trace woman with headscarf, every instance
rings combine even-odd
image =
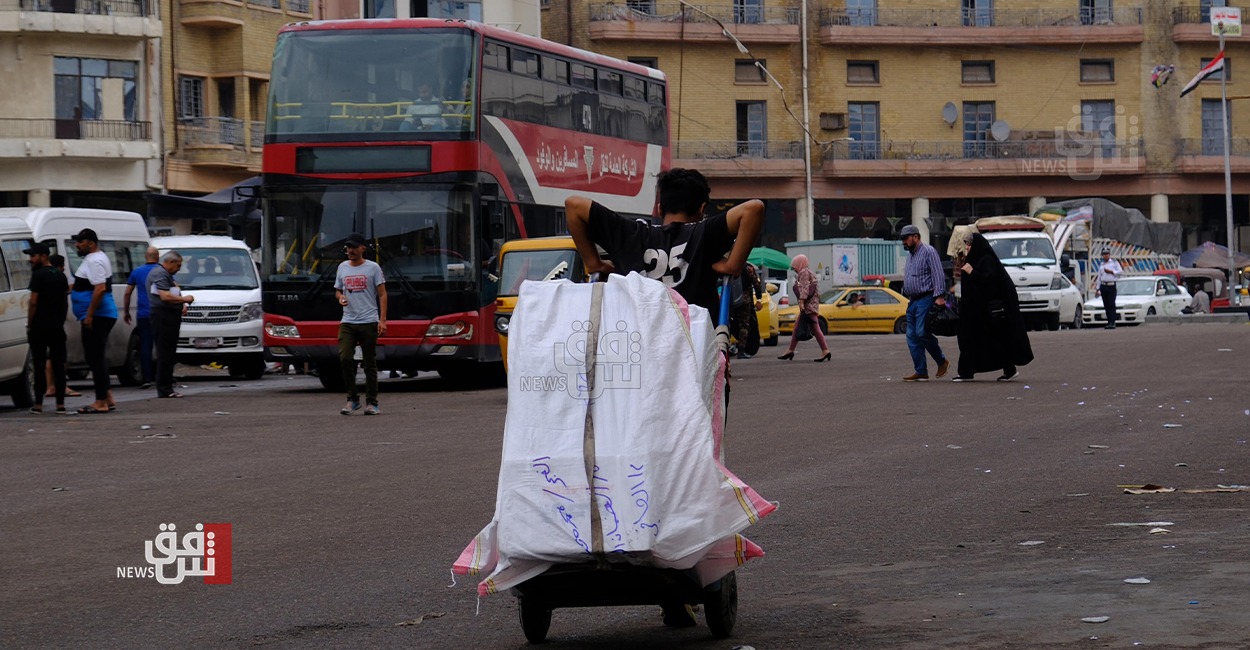
[[[822,356],[813,361],[822,362],[829,360],[831,356],[824,335],[819,326],[818,310],[820,302],[820,293],[816,277],[809,268],[807,255],[799,254],[792,259],[791,268],[796,274],[794,290],[799,303],[799,312],[795,325],[795,334],[792,334],[788,351],[777,358],[784,360],[792,360],[799,340],[797,333],[801,324],[809,329],[821,348]]]
[[[967,239],[968,249],[966,261],[961,268],[961,298],[959,302],[959,325],[957,338],[960,352],[956,382],[971,381],[977,373],[1003,370],[997,381],[1011,381],[1019,376],[1018,366],[1029,364],[1033,357],[1025,325],[1019,309],[1018,298],[1014,283],[986,238],[978,233],[973,233]]]

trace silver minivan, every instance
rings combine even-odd
[[[26,325],[29,302],[29,285],[31,277],[29,258],[23,251],[29,248],[33,240],[32,234],[24,219],[0,216],[0,391],[11,396],[15,406],[22,408],[31,407],[34,397],[34,372],[26,334]]]
[[[112,286],[115,301],[119,308],[124,304],[124,296],[130,271],[145,264],[145,255],[149,240],[147,227],[143,217],[133,212],[82,208],[0,208],[0,216],[19,217],[25,220],[35,240],[48,246],[51,251],[66,257],[66,273],[72,285],[74,272],[80,263],[72,237],[86,227],[95,230],[99,238],[99,249],[109,255],[113,267]],[[109,337],[107,357],[110,372],[117,375],[120,383],[125,386],[138,385],[143,380],[138,362],[138,338],[131,326],[119,318]],[[84,378],[89,371],[81,344],[81,326],[70,310],[66,322],[67,344],[67,371],[71,378]]]

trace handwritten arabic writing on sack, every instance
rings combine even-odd
[[[559,517],[567,526],[574,542],[588,553],[593,552],[576,523],[575,512],[582,496],[588,492],[593,492],[604,522],[603,540],[609,551],[616,552],[630,551],[625,534],[631,532],[647,533],[652,537],[659,535],[659,522],[647,519],[650,506],[650,494],[647,486],[646,469],[644,465],[629,464],[626,480],[614,483],[599,465],[594,465],[593,485],[584,487],[569,487],[566,481],[555,473],[550,463],[552,457],[545,456],[534,459],[531,466],[545,481],[541,490],[554,499],[554,505]],[[612,495],[619,492],[614,485],[628,485],[629,496],[633,498],[632,504],[627,503],[624,511],[619,514]],[[621,513],[633,518],[622,531]]]

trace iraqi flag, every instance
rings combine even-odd
[[[1225,54],[1222,49],[1217,56],[1199,71],[1195,77],[1182,88],[1180,95],[1182,97],[1196,88],[1201,82],[1215,74],[1223,72],[1225,65]]]

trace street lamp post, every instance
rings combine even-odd
[[[1240,296],[1234,286],[1237,281],[1235,258],[1233,212],[1232,196],[1230,150],[1230,130],[1228,112],[1228,99],[1226,89],[1227,67],[1225,67],[1220,76],[1223,140],[1223,154],[1227,240],[1229,277],[1228,286],[1228,294],[1230,305],[1236,305],[1240,303]],[[1225,52],[1225,42],[1224,29],[1222,23],[1219,27],[1219,42],[1220,52]]]

